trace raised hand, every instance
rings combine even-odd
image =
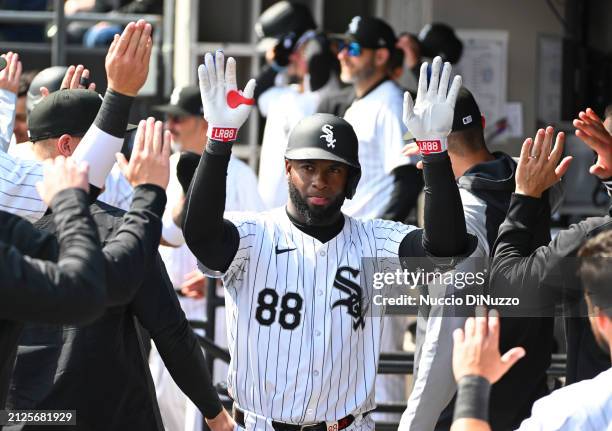
[[[447,137],[452,128],[455,103],[462,81],[459,75],[455,77],[447,94],[448,86],[452,69],[450,63],[445,63],[442,70],[442,61],[440,57],[433,59],[431,78],[428,86],[427,71],[428,63],[423,63],[421,67],[416,102],[414,103],[411,96],[408,92],[404,92],[404,105],[403,120],[408,130],[415,138],[421,154],[441,153],[447,150]]]
[[[49,159],[44,162],[43,173],[43,180],[36,183],[37,190],[43,201],[49,206],[57,193],[68,188],[79,188],[87,192],[89,191],[88,174],[89,168],[87,162],[81,162],[77,165],[73,159],[59,156],[54,159]]]
[[[464,330],[456,329],[453,334],[454,343],[452,364],[456,382],[466,375],[475,375],[484,377],[492,384],[498,381],[526,352],[522,347],[516,347],[511,349],[502,356],[499,351],[499,317],[496,310],[491,310],[488,317],[485,309],[482,313],[477,313],[477,318],[471,317],[467,319]]]
[[[151,33],[152,29],[151,25],[140,19],[137,23],[130,22],[125,28],[121,36],[115,35],[113,42],[112,42],[105,60],[105,64],[107,75],[108,87],[117,92],[129,96],[135,96],[145,83],[148,74],[152,45]]]
[[[169,131],[163,131],[163,123],[151,117],[146,120],[140,121],[129,163],[122,153],[116,153],[116,160],[121,171],[133,187],[143,184],[154,184],[166,190],[169,179],[169,159],[171,151],[171,135]]]
[[[515,192],[523,195],[540,198],[543,192],[553,185],[557,183],[567,171],[572,160],[571,156],[565,157],[559,164],[563,151],[565,136],[563,132],[558,133],[556,139],[554,147],[552,147],[552,141],[554,133],[554,129],[549,126],[546,130],[540,129],[537,133],[535,139],[527,138],[523,144],[516,173],[516,185]]]
[[[227,66],[225,67],[224,55],[222,51],[217,51],[214,60],[212,54],[206,53],[204,64],[200,65],[198,69],[199,82],[205,118],[209,124],[207,135],[210,139],[224,142],[236,141],[238,130],[246,120],[254,104],[253,96],[255,87],[255,79],[249,80],[245,87],[244,92],[237,90],[236,75],[236,62],[231,56],[227,60]]]
[[[585,113],[583,110],[579,114],[579,119],[573,119],[573,125],[577,129],[575,133],[581,140],[597,153],[597,161],[590,167],[589,172],[601,179],[607,179],[612,177],[612,136],[605,128],[603,122],[591,108],[587,108]]]
[[[17,53],[10,52],[2,55],[7,64],[5,68],[0,73],[0,88],[11,92],[17,95],[19,88],[20,77],[22,72],[22,66]]]

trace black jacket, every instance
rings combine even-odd
[[[116,290],[125,290],[125,281],[136,275],[139,280],[136,296],[128,304],[108,308],[103,316],[89,325],[67,326],[31,325],[25,328],[20,344],[7,407],[14,409],[77,409],[77,430],[163,430],[147,361],[143,353],[138,323],[148,331],[175,381],[208,418],[220,413],[221,406],[210,380],[205,361],[197,340],[182,311],[159,255],[141,271],[125,266],[118,274]],[[123,211],[96,201],[91,207],[91,211],[103,243],[111,242],[122,224]],[[165,198],[164,191],[151,185],[148,189],[140,187],[135,190],[134,200],[147,193],[163,209]],[[43,227],[52,232],[56,230],[52,222]],[[36,429],[36,426],[10,429]]]
[[[587,318],[582,286],[577,274],[576,254],[585,241],[603,231],[612,228],[612,216],[590,217],[560,232],[548,245],[537,248],[533,248],[534,228],[539,222],[539,215],[544,204],[543,200],[513,194],[507,216],[499,231],[499,235],[495,244],[491,270],[492,275],[506,280],[506,284],[514,290],[514,294],[531,302],[540,304],[540,308],[562,304],[566,318],[567,356],[566,384],[570,384],[582,380],[591,378],[610,367],[610,357],[608,352],[603,352],[595,341]]]
[[[37,230],[27,221],[15,215],[0,211],[0,313],[0,410],[4,405],[18,339],[24,321],[53,322],[88,322],[101,315],[104,309],[106,297],[103,259],[98,238],[87,205],[87,195],[81,190],[69,189],[56,194],[50,206],[57,212],[53,219],[57,226],[58,239]],[[57,263],[34,259],[48,254],[52,249],[57,251]]]

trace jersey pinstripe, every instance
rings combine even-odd
[[[350,414],[356,415],[374,409],[374,383],[377,370],[382,317],[372,317],[370,304],[372,293],[371,287],[361,287],[362,257],[382,258],[370,264],[388,266],[379,270],[390,269],[397,261],[383,258],[397,257],[400,241],[414,227],[383,220],[359,220],[346,216],[343,229],[337,236],[324,244],[302,232],[293,225],[282,207],[265,213],[226,213],[226,217],[236,225],[240,235],[238,252],[222,279],[226,288],[226,313],[231,360],[228,381],[229,391],[236,402],[253,420],[246,420],[247,429],[267,429],[264,418],[297,424],[336,420]]]
[[[403,137],[407,130],[402,120],[403,106],[403,92],[395,82],[389,80],[382,83],[362,98],[355,100],[345,113],[344,118],[354,129],[359,141],[359,161],[361,165],[362,175],[354,197],[350,200],[345,201],[343,208],[344,212],[354,217],[365,218],[380,218],[390,201],[393,188],[393,178],[392,171],[399,166],[415,163],[410,157],[403,156],[401,151],[405,143]]]
[[[36,161],[17,159],[3,152],[0,152],[0,209],[23,217],[32,222],[37,220],[44,215],[47,206],[40,197],[36,189],[35,184],[43,179],[42,164]]]

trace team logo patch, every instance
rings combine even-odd
[[[463,117],[462,121],[464,125],[466,125],[472,123],[473,120],[471,115],[467,115],[469,116]]]
[[[320,138],[324,138],[327,143],[327,147],[331,148],[335,148],[335,145],[336,139],[334,139],[333,128],[334,127],[328,124],[325,124],[321,129],[322,133],[324,134],[320,136]]]
[[[347,273],[356,278],[360,270],[347,266],[343,266],[338,268],[333,285],[336,288],[349,295],[347,298],[339,299],[332,304],[332,309],[338,306],[347,306],[347,312],[353,319],[353,327],[354,331],[357,331],[359,327],[364,328],[365,324],[363,316],[363,294],[361,286],[357,283],[349,278],[343,275],[343,273]]]

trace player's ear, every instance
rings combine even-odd
[[[289,179],[290,175],[291,168],[291,164],[289,160],[287,159],[285,159],[285,170],[287,179]]]
[[[56,143],[57,149],[60,155],[67,157],[71,155],[73,151],[73,149],[71,143],[72,139],[70,135],[66,134],[62,134],[58,139]]]

